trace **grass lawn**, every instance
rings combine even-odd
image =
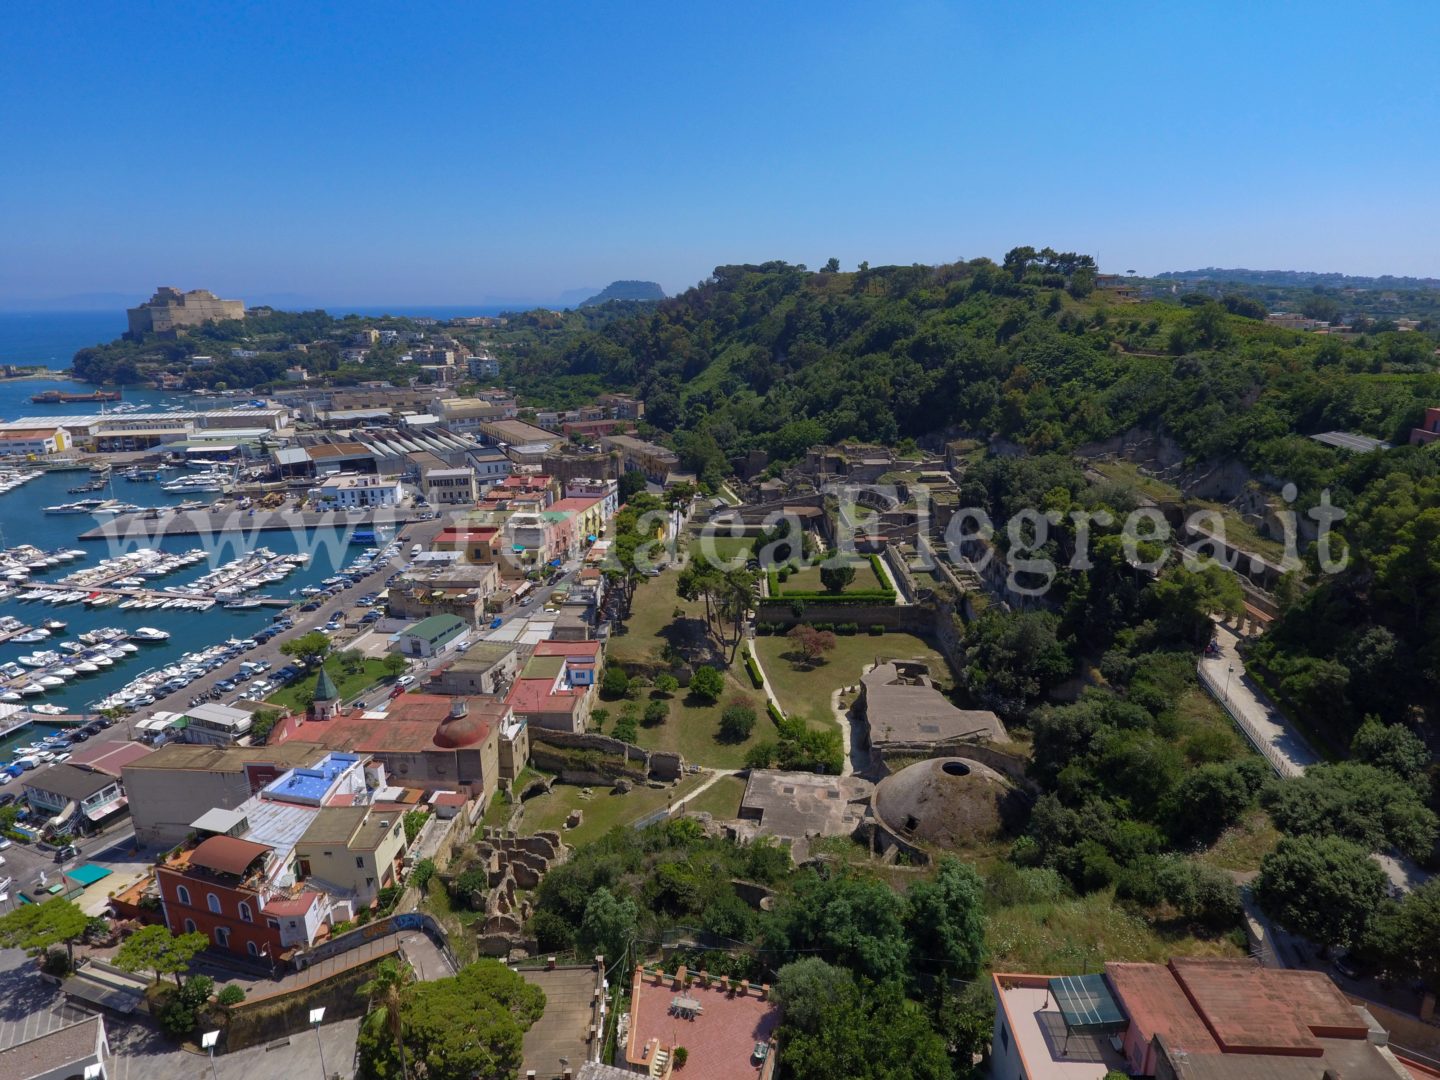
[[[676,589],[679,573],[676,569],[667,569],[654,578],[642,578],[635,588],[630,615],[621,629],[611,635],[607,649],[607,658],[621,663],[640,662],[657,663],[667,640],[663,635],[674,621],[674,612],[678,607],[688,616],[704,622],[704,602],[687,603],[677,596]]]
[[[334,682],[342,700],[348,700],[380,682],[386,675],[384,664],[379,660],[366,658],[353,675],[345,671],[337,654],[326,658],[324,665]],[[270,695],[267,699],[270,704],[282,705],[296,711],[302,711],[300,695],[304,692],[313,691],[319,672],[312,671],[291,684]]]
[[[722,776],[713,785],[695,798],[687,802],[685,807],[686,811],[708,812],[718,819],[732,819],[738,816],[740,804],[747,782],[738,776]]]
[[[616,826],[630,823],[652,812],[681,802],[686,794],[704,782],[704,776],[690,775],[673,787],[660,789],[638,786],[625,794],[616,794],[609,788],[601,786],[588,787],[557,783],[549,793],[527,800],[517,828],[520,833],[533,833],[544,830],[560,830],[567,844],[578,846],[595,840]],[[571,809],[582,810],[583,820],[581,826],[573,830],[562,829]],[[588,798],[583,795],[586,790],[592,792]]]
[[[639,727],[636,743],[645,749],[680,752],[688,762],[718,768],[742,768],[746,751],[758,742],[777,737],[774,725],[766,711],[763,691],[753,689],[738,661],[734,671],[725,673],[725,691],[719,702],[712,704],[698,702],[681,689],[668,699],[669,711],[664,724]],[[721,743],[717,738],[721,716],[726,706],[746,699],[757,713],[757,722],[749,738],[740,743]],[[610,718],[605,724],[606,734],[610,732],[625,701],[604,701],[600,706],[609,710]],[[643,710],[650,700],[649,691],[636,704]]]
[[[821,567],[817,565],[804,568],[791,573],[787,580],[779,584],[780,595],[799,592],[824,592],[825,587],[821,579]],[[873,567],[868,560],[854,560],[851,564],[855,570],[854,580],[844,589],[845,593],[866,591],[870,592],[889,588],[889,582],[877,577]]]
[[[1238,824],[1225,831],[1211,848],[1198,856],[1200,861],[1222,870],[1237,872],[1258,871],[1262,859],[1274,849],[1281,836],[1264,810],[1255,809]]]
[[[1200,939],[1186,933],[1168,932],[1116,907],[1109,893],[1101,891],[1080,898],[1007,907],[987,914],[987,942],[994,971],[1036,971],[1057,974],[1078,974],[1099,971],[1106,960],[1163,963],[1172,955],[1242,957],[1245,951],[1230,938]]]
[[[830,704],[832,692],[842,686],[858,684],[864,668],[880,657],[921,660],[929,665],[931,676],[942,690],[951,686],[952,678],[947,662],[929,643],[913,635],[902,633],[889,633],[875,637],[864,634],[837,637],[837,644],[820,665],[812,669],[798,668],[787,656],[794,647],[785,636],[762,636],[755,639],[756,651],[772,689],[787,715],[800,715],[817,727],[835,727],[836,723]]]
[[[691,558],[705,558],[712,555],[718,560],[726,564],[736,563],[743,565],[742,559],[750,557],[753,550],[755,540],[751,537],[734,537],[721,532],[711,535],[700,534],[689,539],[689,550]]]

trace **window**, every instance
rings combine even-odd
[[[1000,1026],[1000,1039],[1003,1049],[1008,1052],[1010,1043],[1008,1031],[1008,1025],[1002,1023]]]
[[[197,928],[195,921],[187,917],[184,921],[184,933],[192,933],[196,932]]]
[[[367,887],[373,887],[376,880],[372,877],[366,877],[366,883]]]
[[[251,906],[246,902],[240,902],[238,908],[239,918],[243,921],[249,923],[254,921]]]
[[[246,943],[247,953],[253,957],[257,957],[260,955],[260,951],[254,941],[247,941]]]
[[[271,928],[276,930],[280,929],[280,921],[273,917],[267,917],[266,923]]]
[[[215,943],[222,948],[228,948],[230,933],[229,928],[221,926],[214,929]]]
[[[207,905],[210,912],[215,913],[221,913],[222,909],[220,901],[217,895],[210,892],[207,896]]]
[[[180,884],[177,888],[177,899],[182,905],[191,906],[191,897],[188,888]]]
[[[355,862],[356,868],[363,868],[364,864],[363,857],[357,856],[355,858]]]

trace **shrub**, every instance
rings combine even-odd
[[[869,634],[872,636],[883,636],[886,629],[883,624],[875,623],[869,625]]]
[[[436,872],[436,867],[434,861],[427,858],[420,860],[416,863],[412,872],[411,883],[417,888],[423,891]]]
[[[688,1050],[683,1045],[675,1048],[673,1055],[674,1065],[676,1069],[683,1069],[688,1059]]]
[[[727,707],[722,714],[719,726],[719,734],[722,741],[736,743],[741,742],[748,738],[753,731],[757,720],[755,709],[750,704],[738,702]]]
[[[626,715],[621,717],[616,723],[611,733],[613,738],[629,743],[634,743],[638,735],[638,724],[633,716]]]
[[[217,998],[219,1004],[226,1007],[237,1005],[245,1000],[245,990],[237,984],[231,984],[222,989]]]
[[[858,623],[850,622],[844,623],[836,624],[834,629],[837,634],[848,636],[852,636],[858,633]]]
[[[786,718],[776,703],[772,700],[767,700],[767,711],[778,727],[785,723]]]
[[[629,678],[624,669],[614,665],[606,668],[602,681],[602,691],[608,697],[614,698],[623,697],[629,689]]]
[[[689,688],[695,696],[713,703],[718,700],[724,690],[724,679],[720,672],[713,667],[706,665],[702,665],[694,671]]]
[[[654,726],[664,723],[668,716],[668,704],[663,700],[653,700],[647,703],[643,715],[643,722],[645,726]]]
[[[747,673],[756,689],[761,689],[764,685],[764,679],[759,669],[758,664],[753,656],[747,651],[744,657],[744,661]]]
[[[816,622],[812,624],[814,630],[828,632],[833,632],[835,628],[834,624],[830,622]]]

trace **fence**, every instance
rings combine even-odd
[[[1280,755],[1276,749],[1256,731],[1247,719],[1233,707],[1201,660],[1197,664],[1196,671],[1200,682],[1230,717],[1233,723],[1281,778],[1294,778],[1303,774],[1303,770]]]

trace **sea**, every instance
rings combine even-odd
[[[10,615],[33,627],[52,619],[64,620],[68,626],[40,644],[0,643],[0,663],[71,640],[80,632],[102,627],[154,627],[171,633],[166,643],[136,643],[141,650],[92,675],[75,677],[33,702],[60,705],[73,712],[92,712],[96,703],[144,672],[176,661],[183,654],[232,638],[248,637],[272,620],[278,608],[227,611],[217,606],[206,612],[160,610],[135,611],[11,599],[0,602],[0,616]],[[89,497],[111,497],[145,507],[213,496],[166,494],[157,482],[130,482],[115,474],[105,491],[73,495],[68,489],[90,481],[85,470],[50,472],[0,496],[0,549],[29,543],[43,550],[84,549],[85,557],[31,575],[35,582],[51,581],[122,552],[105,541],[80,541],[77,536],[97,524],[97,518],[83,514],[46,514],[45,507]],[[0,419],[93,412],[98,405],[31,404],[28,397],[45,389],[86,390],[88,386],[59,376],[76,349],[115,338],[124,328],[124,317],[86,313],[0,314],[0,358],[17,364],[53,363],[57,377],[0,381]],[[154,587],[182,585],[260,545],[280,554],[309,551],[312,560],[281,582],[267,587],[260,594],[287,597],[332,575],[364,549],[336,530],[277,531],[225,534],[205,561],[153,582]],[[198,396],[124,387],[122,401],[146,409],[205,408],[214,402]],[[8,758],[8,750],[54,728],[41,715],[28,730],[0,738],[0,757]],[[169,552],[203,547],[203,537],[164,537],[156,546]],[[26,715],[0,721],[0,731]]]

